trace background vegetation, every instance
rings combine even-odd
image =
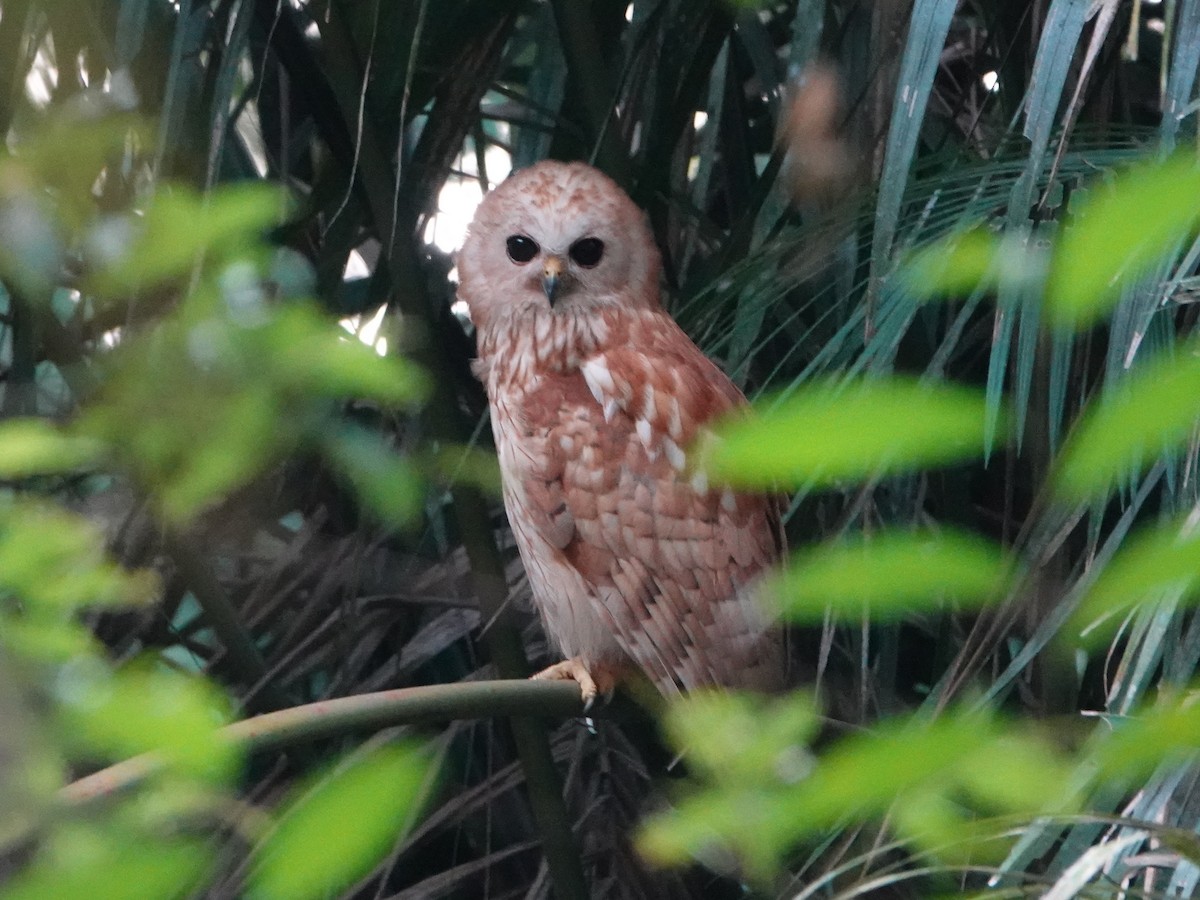
[[[1200,3],[1097,0],[728,3],[291,0],[1,0],[0,5],[0,369],[0,716],[0,896],[524,897],[919,896],[988,890],[1013,894],[1191,896],[1200,878],[1194,760],[1200,717],[1188,700],[1200,654],[1200,627],[1189,604],[1200,563],[1195,531],[1199,371],[1193,338],[1200,184],[1194,163]],[[798,693],[771,700],[702,697],[667,712],[665,726],[624,704],[585,728],[569,685],[497,685],[548,659],[497,499],[481,390],[469,375],[470,328],[455,309],[451,254],[472,201],[511,169],[547,156],[594,159],[645,206],[664,253],[672,312],[762,407],[762,419],[706,459],[725,478],[788,485],[793,562],[774,593],[794,627]]]

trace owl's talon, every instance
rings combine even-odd
[[[530,677],[535,680],[573,680],[579,685],[583,704],[583,712],[587,713],[591,710],[598,696],[602,694],[607,698],[611,697],[616,685],[615,673],[603,666],[596,667],[594,671],[589,671],[582,659],[576,657],[554,664]]]

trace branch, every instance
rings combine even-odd
[[[583,715],[579,688],[575,683],[516,679],[435,685],[392,690],[321,701],[271,712],[231,724],[220,732],[246,755],[354,732],[374,731],[393,726],[466,719],[510,716],[560,718]],[[133,788],[164,768],[165,762],[158,754],[148,753],[121,762],[69,784],[60,791],[60,798],[70,805],[83,804]]]

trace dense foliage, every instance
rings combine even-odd
[[[1200,660],[1195,489],[1200,381],[1193,332],[1200,183],[1195,163],[1200,0],[649,2],[489,0],[0,0],[0,479],[0,896],[575,897],[927,895],[992,890],[1052,896],[1192,895],[1200,878],[1193,757],[1200,721],[1188,694]],[[584,726],[568,685],[495,684],[549,658],[500,509],[481,392],[470,374],[471,328],[455,308],[451,250],[475,199],[510,170],[547,156],[595,160],[646,208],[664,255],[672,312],[758,403],[761,415],[694,453],[718,478],[789,489],[792,561],[774,582],[781,616],[792,622],[797,692],[777,698],[696,697],[655,716],[624,701]]]

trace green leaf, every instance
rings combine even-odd
[[[703,790],[692,792],[670,810],[647,820],[639,836],[639,846],[653,861],[674,865],[690,858],[727,863],[731,852],[747,867],[752,878],[766,880],[776,873],[796,845],[852,821],[888,816],[908,839],[928,848],[965,835],[978,814],[1032,814],[1072,809],[1070,766],[1048,741],[999,722],[986,712],[947,712],[933,720],[900,716],[867,731],[839,739],[817,756],[800,743],[808,735],[782,732],[768,713],[746,719],[743,709],[709,706],[705,720],[709,736],[719,735],[718,744],[751,748],[770,734],[775,744],[776,760],[753,780],[741,776],[739,767],[703,768],[712,783]],[[685,724],[683,734],[700,742],[697,727]],[[982,773],[995,773],[1018,784],[999,784]],[[983,848],[976,844],[964,847],[962,852],[977,853]],[[727,730],[745,733],[731,738]]]
[[[147,602],[158,595],[158,579],[149,571],[127,572],[105,558],[103,535],[85,519],[52,506],[29,502],[0,507],[0,588],[16,595],[28,604],[27,615],[35,616],[68,614],[82,607],[100,605],[133,605]]]
[[[384,522],[393,526],[400,526],[412,521],[421,510],[423,498],[422,484],[409,462],[391,450],[379,436],[361,429],[343,429],[340,433],[326,440],[325,446],[330,462],[354,485],[358,499]]]
[[[761,417],[732,420],[720,428],[717,437],[701,444],[697,465],[713,479],[743,486],[768,489],[776,485],[829,486],[848,480],[860,480],[888,473],[950,463],[980,455],[984,449],[985,404],[981,393],[962,387],[926,384],[905,377],[844,383],[821,381],[805,384],[783,401],[758,405]]]
[[[412,824],[427,781],[430,763],[419,750],[404,745],[379,748],[353,761],[331,775],[295,791],[291,807],[283,815],[277,831],[254,850],[255,867],[249,878],[247,895],[258,900],[300,900],[334,895],[371,871]]]
[[[1168,695],[1155,707],[1128,717],[1113,717],[1110,727],[1102,728],[1087,758],[1103,776],[1128,778],[1147,777],[1173,756],[1190,756],[1200,744],[1200,706],[1192,702],[1192,698]]]
[[[275,371],[282,382],[292,389],[326,396],[371,399],[393,405],[411,405],[428,395],[429,381],[419,368],[406,360],[393,356],[382,357],[371,348],[306,307],[292,307],[279,315],[270,336]]]
[[[486,494],[496,499],[502,498],[502,483],[498,460],[493,450],[476,446],[451,444],[440,444],[419,455],[416,460],[422,473],[428,478],[444,485],[469,484],[477,487]]]
[[[92,462],[98,457],[101,447],[96,441],[68,435],[44,420],[35,418],[11,419],[0,425],[0,478],[16,479],[38,474],[66,472]]]
[[[64,836],[61,830],[55,835],[55,845],[34,866],[18,875],[7,887],[0,889],[0,900],[43,900],[47,898],[87,897],[91,900],[153,900],[190,895],[197,886],[211,859],[210,843],[207,839],[159,838],[129,831],[94,828],[84,830],[76,828]]]
[[[157,194],[140,222],[129,226],[137,231],[134,240],[121,240],[128,248],[110,259],[106,269],[96,274],[93,285],[100,293],[114,293],[139,287],[148,287],[187,272],[196,262],[201,251],[231,251],[244,254],[248,242],[281,217],[285,209],[285,198],[279,187],[262,183],[244,183],[221,188],[204,197],[178,184]],[[101,222],[98,228],[113,229],[116,222]],[[100,234],[96,239],[102,246],[112,242]]]
[[[774,781],[780,769],[789,765],[792,751],[814,739],[819,725],[817,707],[810,696],[797,694],[773,700],[757,696],[723,692],[700,692],[683,698],[669,707],[665,724],[674,744],[685,752],[689,765],[695,765],[709,778],[753,784]]]
[[[915,294],[930,297],[938,295],[954,296],[967,293],[984,283],[992,272],[996,262],[999,245],[999,239],[986,231],[976,229],[964,233],[951,235],[924,248],[913,255],[904,268],[904,276]]]
[[[152,473],[162,510],[174,522],[185,522],[207,506],[218,501],[262,470],[294,437],[280,429],[281,408],[264,384],[247,384],[245,388],[225,395],[197,398],[197,412],[204,407],[211,429],[187,447],[188,429],[173,427],[170,420],[160,422],[160,435],[173,445],[173,458],[159,470]]]
[[[778,599],[783,615],[791,620],[820,622],[828,609],[835,617],[856,620],[867,614],[878,620],[900,618],[915,611],[935,608],[947,598],[967,607],[977,606],[997,597],[1010,580],[1015,563],[999,546],[967,532],[944,530],[915,533],[896,531],[825,544],[795,552],[787,569],[767,583],[767,592]]]
[[[235,774],[240,756],[234,745],[219,729],[228,722],[229,713],[225,699],[209,681],[141,663],[113,672],[98,664],[80,660],[55,683],[62,716],[70,741],[89,754],[118,759],[154,751],[177,772],[209,781],[224,783]]]
[[[1022,284],[1039,279],[1044,274],[1045,264],[1043,259],[1015,243],[982,229],[953,234],[922,249],[913,255],[902,271],[910,291],[916,296],[930,298],[941,296],[958,297],[979,289],[994,290],[1002,283]]]
[[[1200,350],[1195,344],[1184,344],[1175,354],[1165,353],[1147,364],[1091,405],[1076,424],[1062,452],[1054,478],[1055,490],[1065,499],[1080,501],[1104,495],[1120,479],[1144,470],[1160,454],[1182,448],[1190,437],[1200,414]]]
[[[1160,163],[1137,165],[1120,174],[1110,190],[1094,187],[1059,241],[1048,287],[1045,310],[1050,321],[1063,327],[1082,328],[1094,323],[1114,306],[1124,285],[1140,276],[1170,249],[1172,244],[1192,231],[1200,219],[1200,206],[1194,200],[1200,193],[1200,171],[1193,154],[1180,154]]]
[[[1200,575],[1200,533],[1185,518],[1160,526],[1143,530],[1131,536],[1105,568],[1085,595],[1074,615],[1076,622],[1083,628],[1113,612],[1141,601],[1156,593],[1173,587],[1193,595]],[[1108,633],[1111,629],[1103,629],[1096,634]]]

